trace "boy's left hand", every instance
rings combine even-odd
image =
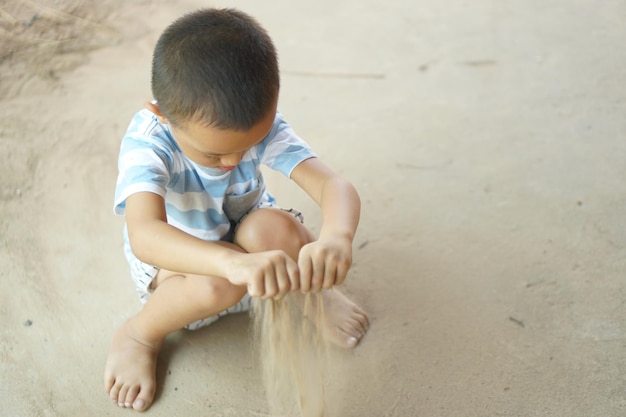
[[[352,263],[352,240],[341,237],[328,237],[310,243],[302,247],[299,254],[298,261],[298,265],[300,272],[300,290],[305,293],[310,291],[315,292],[319,291],[323,288],[328,289],[336,285],[340,285],[344,281]]]

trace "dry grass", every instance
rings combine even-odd
[[[45,84],[54,84],[60,72],[72,69],[84,61],[86,52],[111,43],[117,38],[117,29],[106,23],[113,4],[107,1],[63,0],[0,0],[0,97],[6,99],[20,94],[23,85],[34,77]]]

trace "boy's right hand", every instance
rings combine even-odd
[[[285,252],[279,250],[254,253],[235,253],[230,263],[227,277],[234,285],[247,285],[248,293],[253,297],[280,299],[284,297],[287,292],[299,289],[299,271],[297,263],[290,258]]]

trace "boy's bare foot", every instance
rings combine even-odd
[[[322,299],[324,304],[325,318],[325,330],[324,334],[329,341],[343,348],[354,348],[360,341],[368,330],[369,324],[369,320],[367,314],[358,306],[337,289],[330,290],[322,290]]]
[[[152,404],[155,395],[156,365],[157,357],[160,346],[152,346],[141,341],[134,334],[130,322],[126,322],[114,334],[106,364],[104,377],[105,389],[112,401],[123,407],[132,408],[138,411],[144,411]]]

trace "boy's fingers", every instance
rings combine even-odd
[[[325,268],[324,262],[317,262],[312,264],[312,268],[313,268],[312,272],[311,281],[311,291],[316,292],[321,289],[324,282]]]
[[[290,291],[296,291],[300,289],[300,272],[297,263],[289,259],[287,266],[287,271],[290,282]]]
[[[289,275],[287,271],[287,266],[283,264],[278,264],[276,267],[276,272],[275,279],[277,291],[273,296],[274,299],[281,299],[289,290],[291,286],[290,279]]]
[[[264,280],[259,278],[256,278],[251,281],[248,285],[248,293],[253,297],[259,297],[263,296],[265,291],[264,288]]]
[[[349,269],[349,264],[340,262],[337,267],[337,270],[334,285],[341,285],[345,279],[348,273]]]
[[[336,270],[337,272],[336,266],[332,263],[328,262],[330,263],[325,266],[324,275],[322,286],[324,289],[328,289],[332,288],[335,284],[336,276]]]
[[[298,261],[300,289],[303,293],[310,292],[311,288],[312,262],[309,256],[301,256]]]
[[[278,292],[278,288],[276,280],[276,275],[273,269],[271,269],[265,272],[264,281],[265,290],[262,296],[264,298],[271,298],[275,296]]]

